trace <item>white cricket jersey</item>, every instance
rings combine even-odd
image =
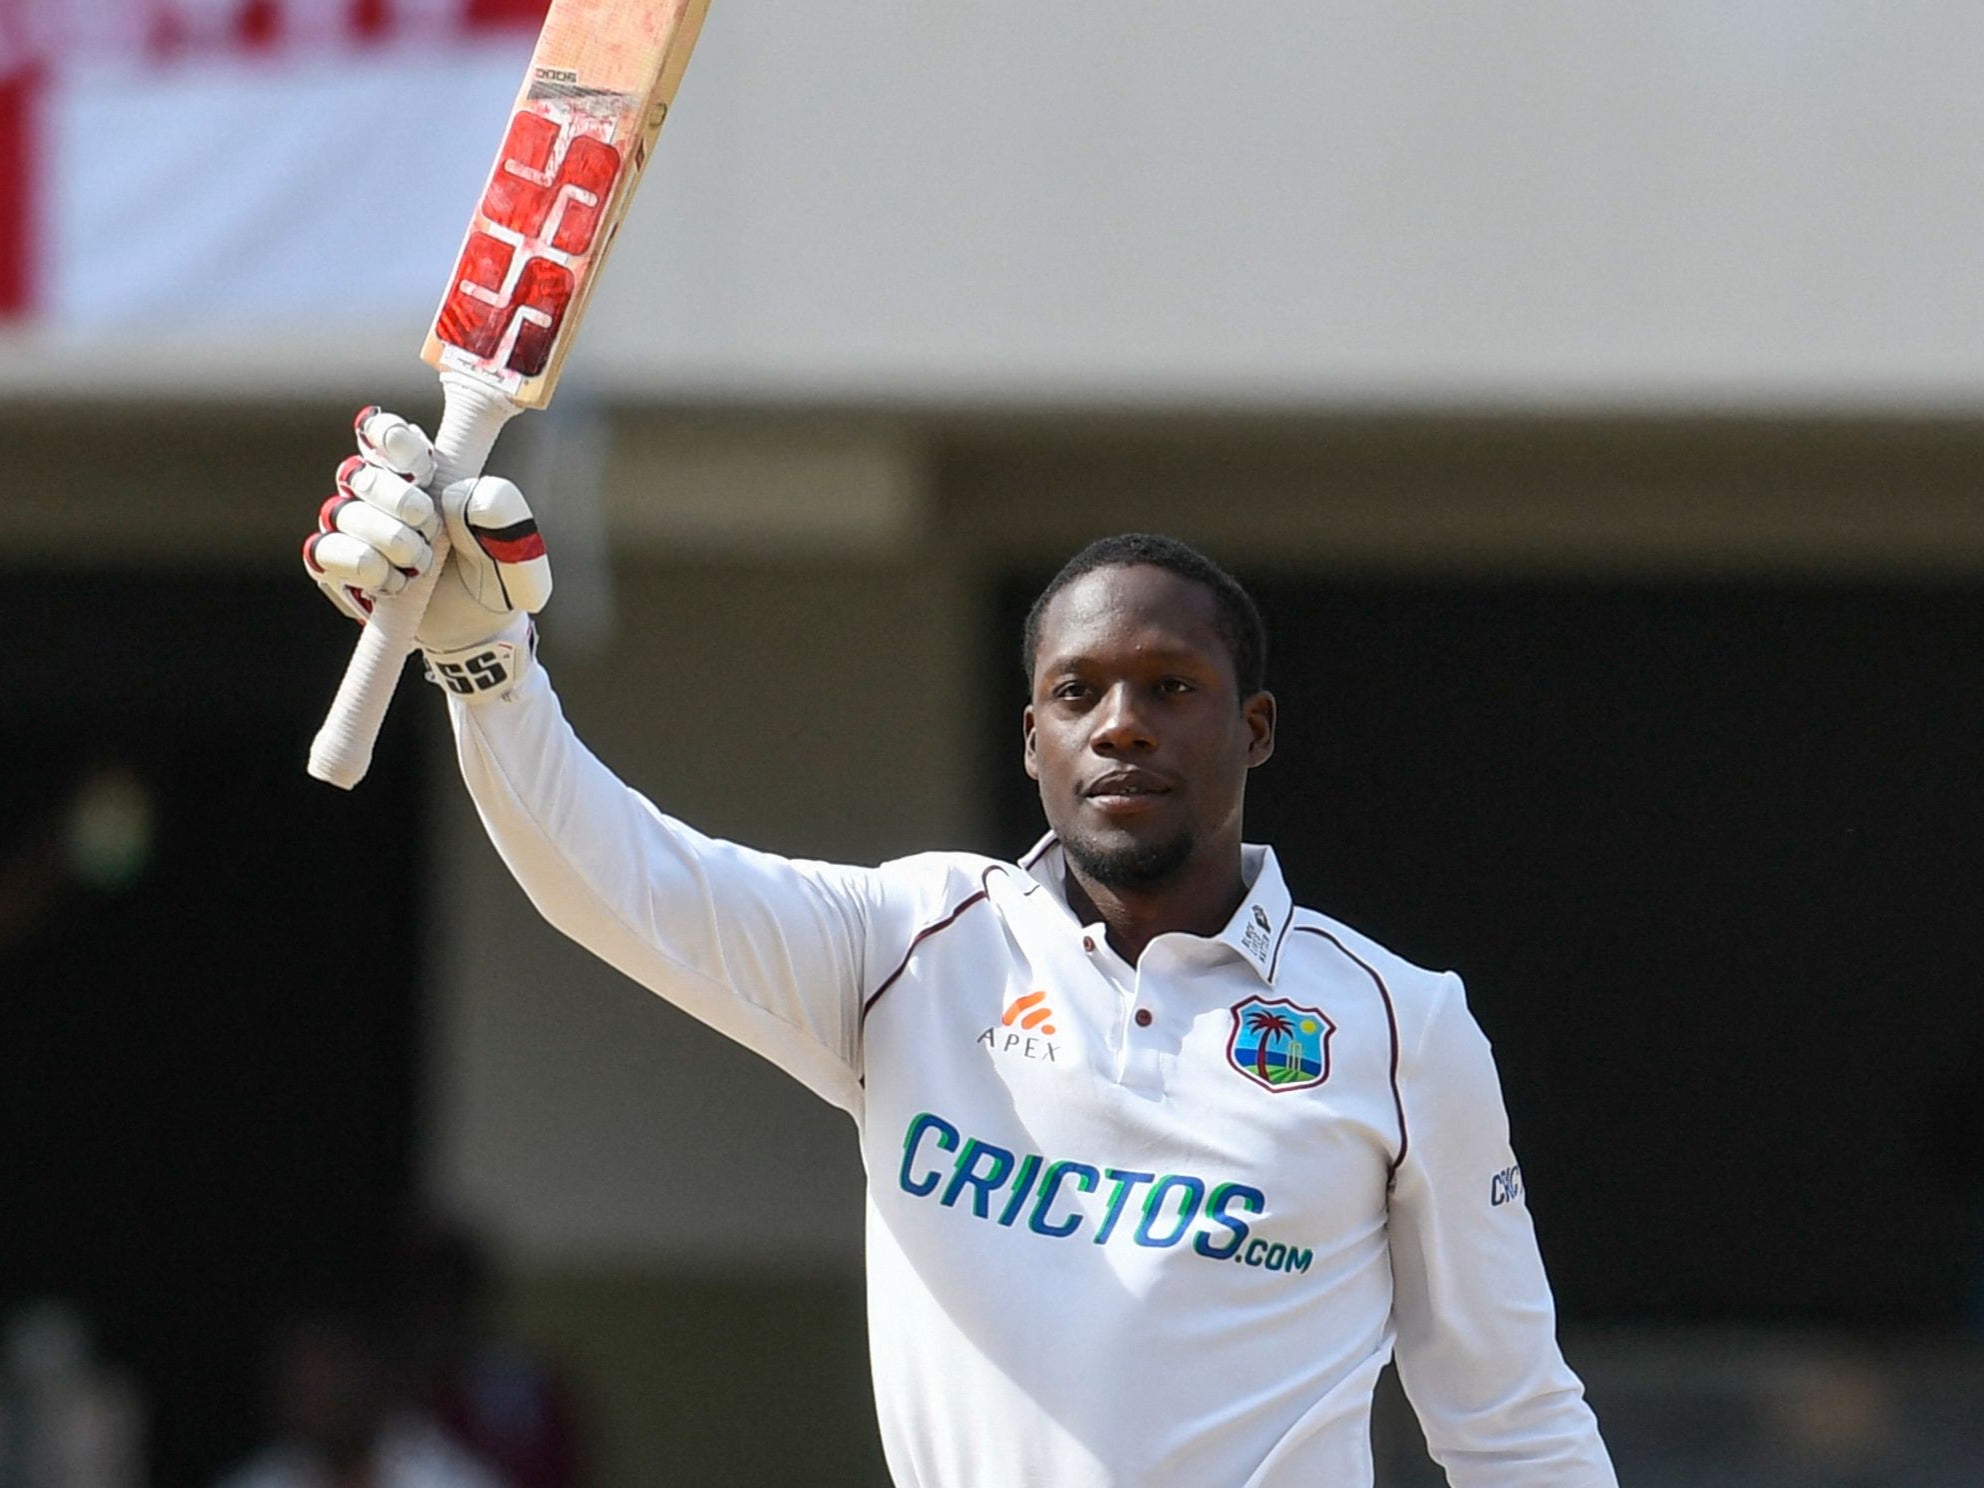
[[[1051,838],[1020,864],[939,852],[866,868],[785,859],[698,834],[627,789],[570,733],[544,673],[533,665],[507,698],[453,704],[463,771],[495,845],[550,921],[643,984],[786,1070],[855,1118],[868,1175],[867,1264],[874,1387],[888,1465],[901,1488],[1241,1488],[1358,1488],[1373,1481],[1369,1421],[1373,1384],[1393,1352],[1433,1451],[1457,1488],[1612,1488],[1614,1476],[1578,1380],[1564,1362],[1488,1045],[1467,1010],[1458,978],[1422,971],[1322,915],[1293,906],[1271,851],[1245,849],[1248,897],[1219,936],[1160,935],[1131,967],[1069,910]]]

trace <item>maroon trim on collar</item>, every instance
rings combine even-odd
[[[1350,951],[1331,933],[1319,927],[1304,925],[1294,928],[1299,932],[1314,934],[1326,940],[1370,977],[1377,989],[1385,1009],[1390,1037],[1390,1062],[1389,1075],[1399,1134],[1398,1150],[1387,1171],[1387,1189],[1395,1184],[1397,1172],[1405,1160],[1409,1149],[1409,1136],[1399,1081],[1400,1051],[1401,1044],[1397,1018],[1392,997],[1382,977],[1373,967]]]
[[[1274,984],[1278,971],[1278,965],[1283,946],[1293,924],[1295,905],[1291,896],[1288,913],[1281,931],[1276,941],[1266,974],[1270,984]]]
[[[860,1013],[863,1022],[875,1004],[905,972],[916,949],[923,941],[954,923],[973,905],[989,898],[989,876],[998,866],[994,865],[981,876],[981,888],[959,903],[944,917],[923,927],[912,938],[900,963],[864,1002]]]
[[[1020,861],[1019,865],[1022,869],[1029,870],[1053,847],[1058,844],[1058,838],[1049,833],[1028,856]]]

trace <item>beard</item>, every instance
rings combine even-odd
[[[1059,838],[1067,861],[1083,876],[1101,886],[1113,889],[1150,889],[1172,876],[1190,860],[1196,843],[1190,829],[1182,829],[1170,838],[1154,842],[1135,842],[1107,848],[1080,834],[1064,834]]]

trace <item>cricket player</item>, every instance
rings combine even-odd
[[[579,743],[533,650],[531,616],[550,593],[548,564],[522,493],[488,476],[429,495],[430,462],[388,463],[375,409],[304,554],[325,592],[354,616],[423,568],[439,520],[454,544],[418,641],[449,702],[464,778],[498,851],[548,920],[639,982],[775,1063],[854,1118],[867,1171],[866,1254],[873,1377],[886,1458],[900,1488],[1359,1488],[1370,1483],[1373,1384],[1394,1356],[1433,1453],[1456,1488],[1616,1488],[1594,1419],[1555,1341],[1554,1315],[1490,1053],[1453,974],[1424,971],[1290,897],[1272,850],[1242,840],[1245,781],[1273,750],[1277,705],[1264,686],[1265,635],[1253,602],[1229,575],[1186,545],[1142,534],[1106,539],[1074,556],[1027,620],[1023,766],[1038,783],[1048,834],[1017,862],[939,851],[867,868],[781,858],[697,833],[626,787]]]

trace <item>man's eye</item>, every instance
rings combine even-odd
[[[1068,681],[1056,685],[1051,695],[1058,700],[1074,700],[1086,696],[1089,690],[1086,684],[1078,681]]]
[[[1193,684],[1187,679],[1176,677],[1170,677],[1162,680],[1159,684],[1159,690],[1164,693],[1177,694],[1189,692],[1194,690]]]

